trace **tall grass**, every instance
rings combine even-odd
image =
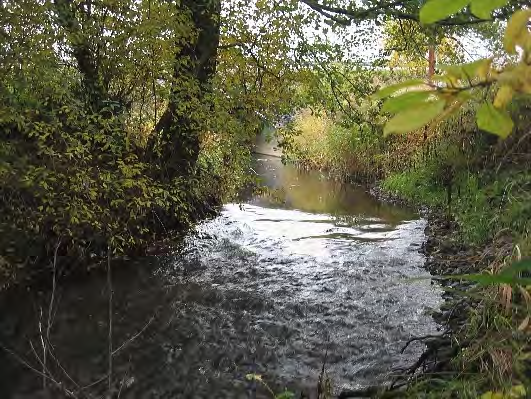
[[[334,118],[324,112],[318,112],[305,109],[297,113],[287,135],[291,138],[284,153],[293,161],[303,168],[327,171],[332,177],[345,180],[353,179],[362,180],[372,180],[380,176],[382,169],[380,153],[380,135],[373,131],[370,126],[351,125],[347,126],[337,122]]]

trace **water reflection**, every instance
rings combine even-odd
[[[334,215],[340,223],[349,225],[370,223],[371,217],[383,220],[394,225],[402,221],[416,219],[417,215],[411,210],[382,203],[368,194],[365,188],[327,179],[324,173],[312,171],[300,171],[292,165],[283,165],[280,158],[274,157],[256,156],[254,169],[264,184],[272,190],[268,193],[251,199],[252,204],[267,207],[301,210],[305,212]],[[360,216],[363,220],[357,223]]]

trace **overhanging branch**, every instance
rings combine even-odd
[[[374,20],[380,16],[384,16],[406,20],[411,20],[419,22],[419,3],[415,0],[406,0],[382,1],[371,7],[366,8],[354,6],[341,7],[321,3],[317,0],[298,0],[325,17],[340,25],[347,26],[355,22],[370,20]],[[468,11],[466,11],[455,16],[437,22],[436,25],[443,26],[464,26],[477,24],[490,21],[492,20],[478,18]],[[515,9],[531,6],[531,0],[519,0],[509,3],[511,4],[493,15],[493,20],[506,20],[512,13]]]

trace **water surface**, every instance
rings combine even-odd
[[[218,218],[200,224],[174,254],[117,262],[113,274],[113,348],[117,348],[141,331],[139,335],[115,355],[113,363],[116,389],[122,386],[120,398],[250,398],[252,386],[244,379],[247,373],[258,373],[275,386],[299,390],[314,386],[326,356],[325,367],[337,390],[378,384],[389,380],[393,369],[413,363],[423,350],[421,344],[413,345],[402,355],[399,350],[410,337],[435,333],[437,327],[428,313],[440,304],[440,292],[426,280],[415,279],[427,275],[422,268],[425,259],[418,251],[424,239],[425,221],[409,210],[378,202],[362,188],[331,181],[319,173],[300,173],[294,167],[282,166],[278,158],[257,159],[254,169],[273,190],[261,196],[248,198],[243,204],[227,204]],[[52,361],[51,372],[67,384],[83,387],[105,376],[107,369],[108,298],[105,272],[94,271],[59,285],[51,337],[56,358],[69,377]],[[13,290],[2,297],[1,342],[40,370],[30,343],[39,354],[39,321],[45,322],[49,291],[32,288],[24,292]],[[0,398],[35,398],[43,381],[33,372],[28,371],[12,356],[3,353],[0,357]],[[106,382],[89,387],[82,392],[104,394]]]

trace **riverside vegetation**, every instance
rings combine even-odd
[[[398,2],[298,1],[157,1],[153,0],[53,1],[0,1],[1,82],[0,91],[0,196],[0,265],[4,286],[27,274],[65,267],[84,267],[108,257],[139,254],[189,228],[196,221],[211,214],[251,178],[246,174],[252,140],[263,121],[296,111],[295,120],[280,132],[286,156],[303,167],[325,169],[338,178],[369,182],[380,181],[382,189],[417,203],[445,210],[444,225],[460,227],[451,239],[472,247],[493,246],[489,264],[480,263],[476,254],[467,261],[473,274],[461,269],[456,278],[474,283],[474,288],[458,294],[470,298],[463,322],[448,335],[452,358],[439,373],[414,376],[402,390],[381,394],[420,397],[523,397],[529,392],[529,343],[531,297],[529,290],[531,192],[529,171],[531,148],[529,90],[530,14],[521,1],[485,0],[429,0],[424,7],[416,0]],[[367,48],[375,39],[369,32],[383,33],[385,41],[381,56],[371,64],[349,53],[350,48]],[[474,45],[459,43],[459,36],[478,36],[496,57],[463,64]],[[341,39],[330,42],[319,38],[331,32]],[[320,34],[308,35],[308,26]]]
[[[305,168],[320,168],[337,178],[379,183],[375,191],[379,195],[430,207],[429,239],[425,249],[429,259],[427,267],[435,275],[441,275],[449,293],[446,316],[437,316],[448,329],[438,337],[424,337],[429,349],[415,367],[424,366],[425,375],[411,378],[406,391],[366,391],[362,394],[386,397],[463,397],[506,398],[527,397],[530,385],[530,313],[531,297],[529,289],[531,201],[529,97],[526,78],[514,76],[528,67],[530,37],[527,28],[529,10],[521,10],[514,14],[506,26],[484,36],[494,49],[504,46],[505,54],[464,64],[462,49],[451,45],[452,30],[440,30],[429,38],[424,26],[408,22],[389,22],[385,30],[386,63],[390,68],[400,59],[411,66],[392,72],[387,68],[371,71],[361,68],[357,71],[339,64],[335,66],[336,77],[323,98],[337,101],[338,93],[350,93],[339,101],[340,109],[332,109],[324,102],[306,102],[287,129],[285,144],[287,157]],[[428,24],[444,20],[467,5],[456,1],[455,10],[450,3],[431,1],[420,11],[420,21]],[[480,18],[489,18],[496,4],[472,2],[470,10]],[[449,65],[435,67],[430,59],[436,48]],[[402,136],[387,136],[394,133],[410,133]],[[352,85],[358,81],[366,81],[365,85]],[[350,87],[360,90],[353,96]],[[454,284],[460,280],[473,284]],[[303,98],[309,89],[302,87]]]

